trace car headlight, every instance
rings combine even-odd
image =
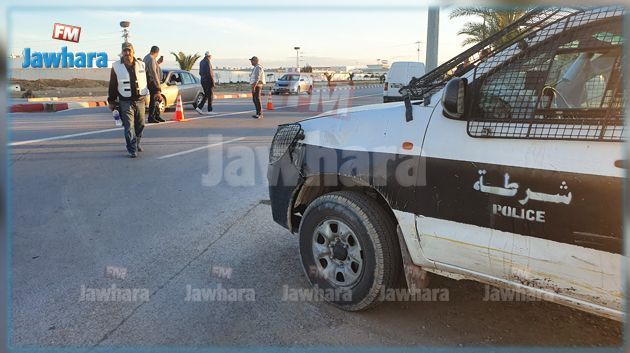
[[[284,156],[285,153],[299,140],[304,139],[304,134],[300,124],[287,124],[283,125],[280,125],[277,130],[272,141],[270,150],[269,159],[270,164],[274,163]]]

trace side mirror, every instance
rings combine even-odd
[[[457,77],[450,80],[445,87],[442,99],[442,105],[443,115],[449,118],[456,119],[461,119],[465,113],[465,107],[467,80],[466,78],[461,78]]]

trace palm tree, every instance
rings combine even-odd
[[[334,73],[328,72],[326,72],[322,75],[324,75],[327,81],[327,85],[330,86],[331,86],[331,82],[334,76]]]
[[[179,65],[182,70],[190,71],[193,67],[195,63],[201,56],[197,53],[193,55],[187,55],[180,51],[181,52],[177,53],[171,52],[171,54],[175,56],[175,60],[177,61]]]
[[[470,21],[465,23],[463,27],[457,34],[469,36],[461,43],[464,45],[475,44],[487,38],[513,23],[523,16],[529,10],[525,8],[516,8],[512,9],[481,7],[468,7],[464,8],[458,8],[452,11],[449,15],[451,19],[459,17],[470,16],[480,17],[483,22],[474,22]],[[496,44],[500,45],[512,39],[518,33],[509,33]]]

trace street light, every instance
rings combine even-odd
[[[127,43],[128,41],[129,34],[128,29],[130,26],[130,22],[128,21],[121,21],[119,24],[122,29],[123,27],[123,33],[122,37],[124,38],[124,42]]]
[[[296,72],[299,71],[299,53],[300,47],[296,46],[295,48],[294,46],[294,50],[296,50]]]
[[[437,67],[438,49],[439,25],[439,7],[429,7],[428,11],[427,30],[426,57],[425,67],[427,72]]]

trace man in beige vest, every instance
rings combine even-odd
[[[122,46],[121,60],[114,62],[111,70],[108,94],[108,100],[110,111],[116,109],[116,101],[118,101],[120,116],[123,124],[127,150],[131,158],[137,158],[137,152],[143,152],[140,141],[144,127],[144,118],[146,105],[145,98],[149,91],[154,92],[154,100],[161,101],[161,93],[159,83],[152,78],[146,75],[144,62],[134,58],[135,52],[132,43],[124,42]]]

